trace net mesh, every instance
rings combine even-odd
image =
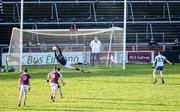
[[[48,63],[43,63],[37,62],[38,58],[37,55],[35,58],[35,53],[40,55],[43,53],[53,53],[52,48],[52,46],[57,45],[59,45],[63,51],[64,55],[73,55],[77,53],[83,53],[80,55],[84,55],[80,61],[81,61],[86,64],[90,64],[91,62],[91,51],[90,42],[95,38],[93,37],[98,37],[98,38],[101,42],[102,43],[100,56],[101,64],[108,66],[109,64],[116,63],[122,64],[123,39],[123,28],[113,27],[112,28],[104,29],[78,29],[71,31],[73,30],[65,29],[43,30],[36,29],[38,30],[23,30],[23,61],[21,65],[20,60],[20,30],[16,28],[13,28],[11,38],[11,40],[7,57],[7,63],[8,65],[13,67],[17,70],[19,70],[19,66],[26,65],[28,65],[25,54],[26,55],[34,55],[32,63],[29,65],[33,65],[50,64]]]

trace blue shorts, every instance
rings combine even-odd
[[[165,70],[164,69],[164,66],[158,66],[157,65],[156,70],[161,71]]]

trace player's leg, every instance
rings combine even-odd
[[[74,69],[78,71],[82,71],[80,72],[85,73],[85,71],[80,68],[72,66],[71,64],[69,67],[70,69]]]
[[[75,67],[77,71],[82,71],[80,72],[85,73],[85,71],[80,68]]]
[[[61,98],[63,98],[62,90],[61,87],[59,87],[60,93]]]
[[[53,89],[53,102],[55,102],[55,98],[57,89],[58,88],[58,84],[54,84]]]
[[[100,65],[100,53],[96,53],[96,57],[99,65]]]
[[[156,73],[156,69],[154,69],[153,72],[153,77],[154,79],[153,84],[157,83]]]
[[[160,71],[160,73],[163,85],[165,83],[164,80],[164,78],[163,71]]]
[[[24,92],[24,107],[26,104],[27,96],[27,92]]]
[[[81,69],[77,67],[75,67],[70,63],[68,61],[64,67],[68,68],[68,69],[80,71],[83,73],[85,73],[84,70]]]
[[[22,105],[21,104],[21,100],[23,95],[23,84],[20,89],[20,93],[18,101],[18,106]]]
[[[51,99],[54,103],[55,99],[55,87],[53,85],[51,95]]]
[[[93,67],[94,65],[94,63],[95,53],[92,53],[91,56],[91,61]]]
[[[25,86],[24,89],[24,107],[26,104],[28,91],[29,89],[29,86]]]
[[[53,95],[54,91],[53,86],[54,86],[52,82],[50,85],[51,89],[51,93],[50,97],[53,102]]]
[[[60,84],[58,82],[58,87],[60,91],[60,95],[62,99],[63,97],[63,96]]]
[[[84,65],[84,63],[80,62],[76,63],[79,65]]]

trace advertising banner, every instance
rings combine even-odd
[[[109,53],[109,58],[108,56],[108,52],[101,52],[100,54],[100,58],[101,64],[106,64],[107,62],[110,63],[110,62],[117,63],[121,63],[122,65],[123,61],[123,52],[119,51],[114,51]],[[128,62],[127,53],[126,51],[125,60],[126,64]],[[97,63],[99,62],[94,62]],[[90,55],[92,55],[91,53]],[[91,57],[92,59],[92,56]]]
[[[58,64],[58,63],[55,58],[54,55],[54,53],[23,53],[22,60],[23,65],[43,65],[54,64]],[[83,61],[88,62],[88,58],[85,54],[86,57],[83,57],[83,53],[81,52],[65,52],[64,55],[65,59],[69,62],[72,63],[83,62],[85,62]],[[8,55],[7,53],[3,53],[2,56],[2,65],[6,65],[7,61],[9,64],[10,65],[14,65],[19,64],[19,59],[15,59],[17,58],[17,54],[11,54],[11,58],[7,60],[7,55]]]
[[[54,64],[58,64],[58,63],[54,56],[54,53],[50,52],[45,52],[47,53],[23,53],[23,57],[22,60],[23,65],[43,65]],[[129,51],[131,52],[126,52],[125,57],[125,62],[128,63],[137,63],[135,64],[142,63],[150,63],[152,62],[154,53],[149,51],[150,52],[143,51],[137,52],[133,52]],[[85,64],[89,64],[90,63],[90,59],[91,53],[89,52],[64,52],[63,54],[65,58],[68,62],[73,63],[81,62]],[[11,54],[11,57],[10,55],[8,60],[7,57],[8,53],[3,53],[2,56],[2,65],[4,66],[8,64],[9,65],[19,65],[19,55],[17,54]],[[108,59],[111,60],[113,60],[114,63],[122,63],[123,61],[123,52],[117,51],[113,51],[115,52],[111,52]],[[107,52],[102,52],[100,56],[101,62],[102,63],[106,63],[107,61]],[[178,57],[178,62],[179,60],[179,55],[177,55]]]
[[[108,52],[101,52],[100,55],[100,60],[101,64],[106,64],[108,62],[109,64],[112,60],[113,62],[114,52],[110,52],[109,54],[109,58],[108,56]],[[98,63],[98,62],[97,61],[97,63]]]
[[[151,63],[152,57],[152,53],[150,52],[128,52],[128,63],[134,63],[138,64],[139,63],[144,63],[142,64],[147,63]]]
[[[114,63],[123,63],[123,52],[117,51],[116,53],[115,51]],[[128,63],[128,52],[126,52],[125,55],[125,63]]]

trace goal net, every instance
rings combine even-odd
[[[123,28],[113,27],[112,28],[104,29],[47,29],[23,30],[23,37],[21,41],[20,40],[20,29],[16,28],[12,29],[11,39],[9,47],[9,50],[6,57],[7,57],[6,61],[7,65],[14,68],[19,71],[23,65],[41,65],[58,64],[55,58],[54,59],[54,54],[51,47],[58,44],[63,51],[63,54],[67,60],[68,61],[72,63],[82,62],[84,64],[90,64],[92,63],[91,54],[91,49],[90,44],[94,37],[97,37],[101,42],[100,63],[102,64],[99,66],[111,67],[112,63],[114,67],[114,65],[118,64],[121,68],[125,68],[125,45],[123,35]],[[95,59],[95,66],[97,61]],[[22,59],[22,62],[19,60]]]

